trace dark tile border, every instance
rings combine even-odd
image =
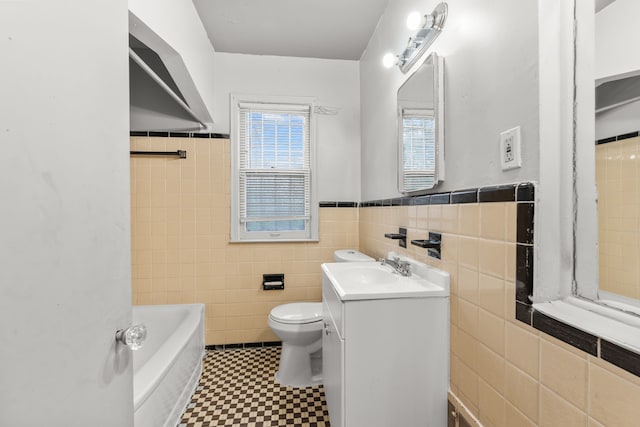
[[[430,205],[435,205],[450,204],[451,197],[451,193],[443,193],[439,194],[435,194],[430,196]]]
[[[341,208],[353,208],[358,207],[358,202],[351,202],[343,201],[339,201],[336,203],[336,207]]]
[[[596,145],[599,145],[617,141],[617,137],[613,136],[615,137],[610,137],[602,139],[596,141]]]
[[[521,202],[517,204],[517,234],[516,243],[525,244],[533,245],[534,229],[534,202]]]
[[[169,137],[192,138],[221,139],[229,139],[229,134],[215,133],[184,132],[169,132],[147,131],[130,131],[130,137]]]
[[[359,202],[340,201],[323,201],[319,202],[319,207],[322,208],[356,208],[359,206]]]
[[[517,301],[516,300],[515,315],[516,319],[530,325],[532,324],[532,320],[533,310],[531,305]]]
[[[208,133],[191,133],[190,136],[192,138],[210,139],[210,134]]]
[[[640,376],[640,355],[603,339],[600,339],[600,357],[605,360],[637,376]]]
[[[426,195],[425,196],[421,196],[415,197],[410,198],[410,205],[420,206],[425,205],[429,205],[430,203],[430,196]]]
[[[183,138],[187,138],[191,135],[187,132],[169,132],[169,137],[176,137]]]
[[[519,202],[524,201],[535,202],[535,186],[531,183],[522,183],[518,185],[516,192],[516,200]]]
[[[489,202],[511,202],[516,201],[515,195],[516,193],[516,185],[504,185],[506,186],[488,187],[484,188],[480,188],[478,194],[478,199],[480,203]]]
[[[259,342],[245,343],[223,344],[219,344],[205,345],[205,350],[227,350],[232,349],[255,348],[266,347],[281,346],[282,343],[279,341],[272,341],[268,342]]]
[[[149,131],[148,134],[149,137],[169,137],[169,132],[163,132]]]
[[[639,132],[638,131],[634,131],[636,132],[633,132],[621,135],[618,135],[617,138],[618,141],[626,139],[634,138],[639,136]]]
[[[534,247],[531,245],[516,244],[516,281],[515,285],[516,289],[516,301],[521,303],[528,304],[532,304],[534,269]]]
[[[395,206],[412,206],[431,205],[454,204],[476,203],[499,202],[528,201],[535,202],[535,195],[534,184],[529,182],[524,183],[485,187],[422,195],[405,196],[396,198],[364,201],[359,204],[359,207],[365,208],[370,207]]]
[[[636,132],[631,132],[624,134],[619,135],[596,140],[596,145],[599,145],[618,141],[622,140],[636,137],[640,136],[640,131],[634,131]]]
[[[359,203],[359,207],[380,207],[401,206],[403,198],[395,198],[393,199],[387,199],[375,200],[364,202]]]
[[[451,204],[478,203],[478,189],[473,189],[471,190],[464,190],[451,193]]]
[[[243,349],[245,344],[243,343],[240,343],[236,344],[225,344],[224,347],[225,351],[227,349]]]
[[[254,343],[244,343],[243,346],[245,348],[259,348],[263,347],[263,343],[261,342],[258,342]]]
[[[598,337],[578,329],[546,315],[534,309],[532,323],[533,327],[564,342],[582,350],[593,356],[598,356]]]

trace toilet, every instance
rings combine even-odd
[[[342,250],[336,250],[334,253],[334,260],[337,262],[356,262],[375,261],[375,259],[364,254],[358,251],[351,249],[344,249]]]
[[[268,323],[272,331],[282,340],[282,348],[278,370],[275,376],[276,382],[282,385],[296,387],[307,387],[322,384],[322,331],[323,327],[322,314],[322,303],[299,302],[280,305],[272,309],[269,316]],[[352,249],[336,250],[333,257],[336,262],[351,262],[374,261],[374,259],[362,253]]]

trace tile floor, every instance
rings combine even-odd
[[[224,426],[253,427],[284,426],[317,427],[330,426],[323,386],[298,389],[281,386],[274,381],[274,375],[278,367],[281,347],[254,348],[223,350],[209,350],[205,359],[200,383],[178,427]]]

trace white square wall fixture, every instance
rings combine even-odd
[[[500,151],[501,167],[503,171],[522,167],[521,166],[521,139],[520,126],[505,131],[500,134]]]

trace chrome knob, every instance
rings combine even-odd
[[[146,339],[147,331],[147,327],[143,324],[131,326],[123,330],[116,331],[116,341],[121,343],[128,347],[134,351],[140,349],[143,345]]]

